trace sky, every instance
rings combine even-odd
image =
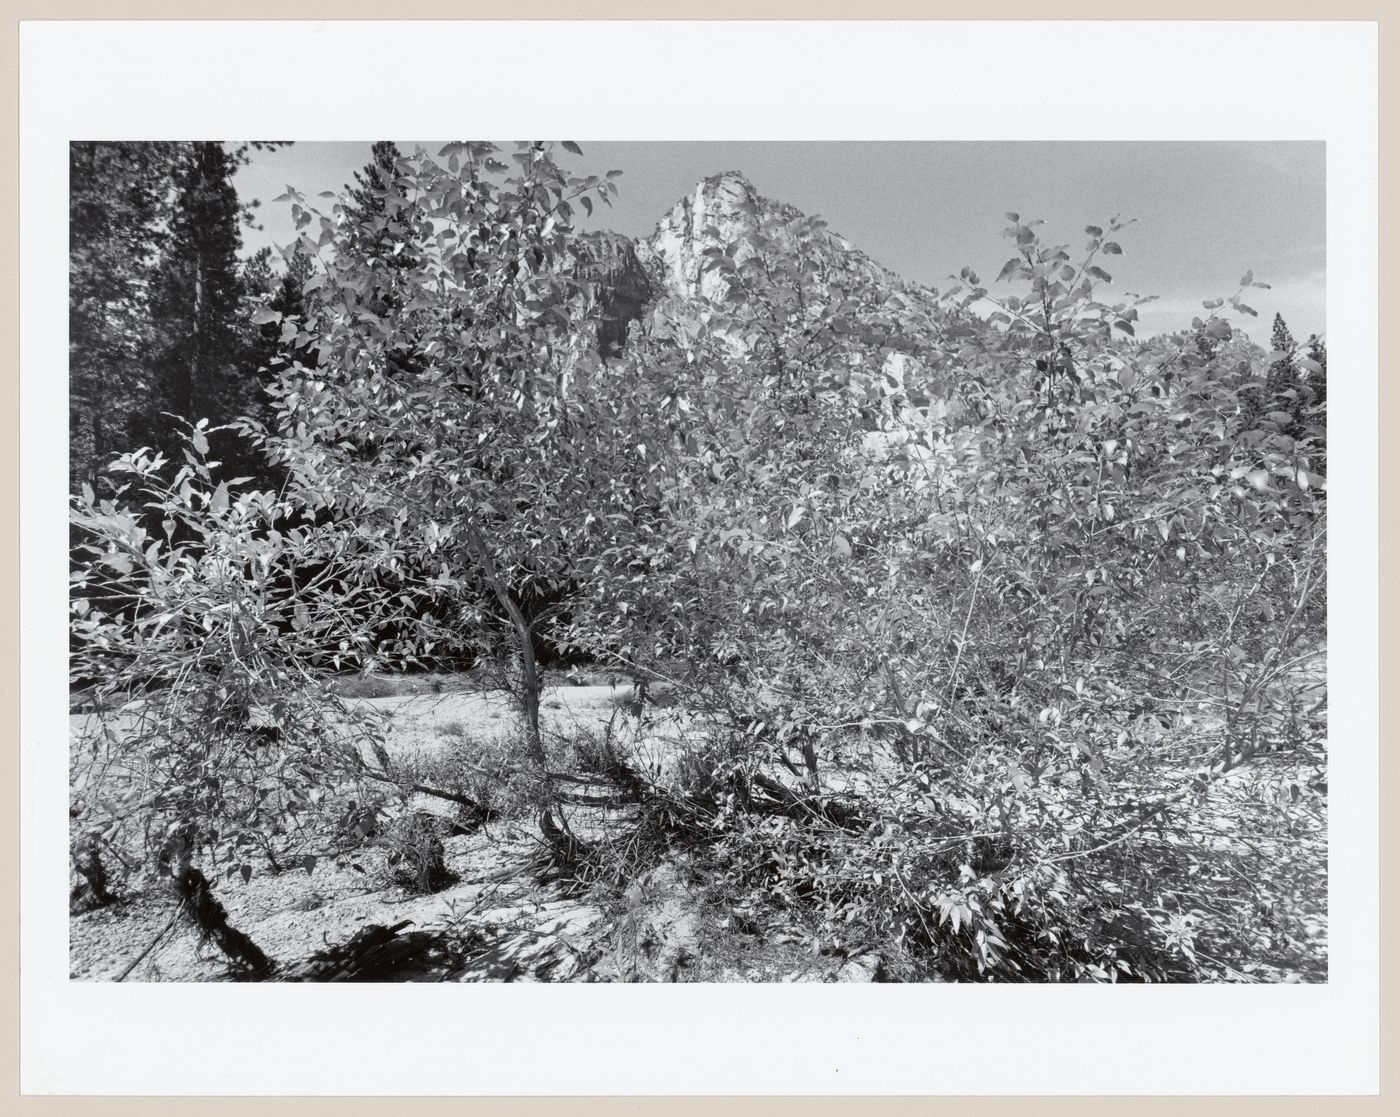
[[[1105,225],[1114,215],[1136,221],[1117,238],[1125,254],[1103,263],[1115,281],[1102,297],[1112,303],[1130,292],[1159,298],[1141,310],[1139,336],[1186,327],[1206,299],[1231,296],[1246,271],[1272,288],[1251,290],[1245,301],[1259,312],[1258,319],[1234,318],[1254,340],[1266,345],[1275,311],[1282,313],[1296,339],[1325,333],[1325,146],[1319,142],[820,142],[581,142],[581,158],[556,149],[558,160],[577,174],[623,171],[613,208],[599,207],[591,219],[578,211],[578,225],[642,236],[703,177],[732,169],[743,172],[763,195],[817,216],[877,261],[909,280],[946,289],[963,266],[972,267],[995,295],[993,279],[1014,251],[1002,234],[1008,211],[1046,222],[1039,230],[1046,241],[1066,244],[1072,256],[1084,247],[1084,225]],[[369,160],[371,142],[300,142],[274,152],[257,152],[235,181],[243,200],[260,199],[261,230],[244,230],[245,250],[293,239],[289,207],[269,202],[290,184],[309,194],[342,189]],[[436,154],[439,142],[397,141],[406,153],[420,145]]]

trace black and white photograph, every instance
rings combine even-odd
[[[73,142],[70,289],[72,977],[97,981],[899,982],[1325,982],[1327,978],[1327,381],[1322,143],[858,143],[294,142]]]
[[[1331,20],[338,20],[26,23],[21,38],[20,593],[21,1081],[29,1092],[130,1095],[1081,1095],[1366,1093],[1379,1081],[1380,849],[1379,306],[1376,24]]]

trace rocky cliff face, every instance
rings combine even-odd
[[[598,285],[598,298],[601,321],[599,329],[599,350],[605,356],[613,356],[620,352],[625,343],[630,322],[640,320],[656,292],[654,284],[638,257],[631,238],[609,231],[585,233],[581,239],[580,254],[584,276]]]
[[[715,273],[705,274],[707,248],[736,246],[740,263],[754,251],[749,242],[760,221],[760,198],[751,183],[738,172],[728,172],[702,180],[693,192],[680,199],[660,221],[655,231],[637,245],[637,255],[663,292],[674,297],[722,298],[726,288],[723,279]]]
[[[637,243],[636,253],[658,291],[674,297],[722,298],[726,288],[722,276],[705,270],[707,249],[734,249],[736,263],[742,263],[756,251],[754,240],[761,227],[776,228],[780,242],[782,224],[799,224],[807,217],[795,207],[762,197],[751,182],[736,170],[703,179],[693,192],[680,199],[660,221],[651,235]],[[915,298],[928,298],[930,293],[905,281],[870,258],[843,237],[823,227],[816,232],[809,250],[816,253],[843,283],[877,288],[881,294],[902,293]]]
[[[678,321],[692,316],[696,300],[722,301],[729,290],[726,276],[710,266],[715,250],[729,254],[738,266],[760,251],[796,255],[817,265],[814,286],[821,301],[837,300],[853,308],[855,318],[880,318],[887,324],[858,363],[869,368],[881,398],[873,403],[882,425],[892,422],[901,405],[927,406],[931,392],[937,393],[922,359],[936,323],[942,319],[934,291],[904,281],[843,238],[788,204],[764,198],[742,173],[731,171],[706,178],[664,214],[652,234],[636,242],[615,233],[587,233],[580,254],[584,275],[598,283],[602,320],[599,349],[606,356],[621,352],[630,323],[639,320],[647,331],[666,337]],[[892,336],[887,323],[899,323]]]

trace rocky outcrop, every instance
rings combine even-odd
[[[721,300],[728,289],[722,276],[709,268],[708,250],[732,251],[736,264],[741,264],[758,251],[757,242],[760,231],[785,248],[797,229],[807,229],[808,217],[793,206],[763,197],[741,172],[729,171],[704,179],[664,215],[651,235],[637,243],[636,255],[646,269],[658,293],[677,298],[696,297]],[[865,287],[880,298],[899,294],[927,300],[931,293],[901,279],[819,221],[811,225],[811,238],[804,251],[818,256],[832,279],[848,287]]]
[[[738,263],[753,255],[752,237],[759,224],[761,199],[753,185],[742,174],[733,171],[709,177],[699,183],[693,192],[680,199],[660,221],[652,234],[638,244],[637,254],[660,290],[674,297],[722,298],[726,290],[723,278],[707,270],[706,249],[734,247]]]
[[[910,405],[923,411],[945,390],[936,385],[937,371],[915,356],[933,344],[944,315],[934,291],[904,281],[816,219],[787,204],[763,197],[743,173],[729,171],[706,178],[670,208],[649,236],[636,241],[614,232],[590,232],[579,237],[573,274],[596,285],[594,310],[598,323],[598,350],[605,358],[621,354],[634,321],[652,336],[676,338],[686,344],[697,320],[707,322],[711,338],[728,341],[738,355],[750,345],[743,326],[711,318],[708,303],[724,302],[730,293],[730,275],[761,252],[777,267],[775,283],[800,286],[805,306],[841,305],[845,321],[872,327],[851,352],[852,368],[862,370],[870,381],[869,428],[883,430],[900,425],[899,414]],[[809,266],[793,271],[794,258]],[[765,282],[751,275],[748,282]]]
[[[597,307],[600,319],[598,339],[599,350],[605,357],[619,354],[625,343],[630,323],[641,319],[656,290],[652,281],[639,259],[631,238],[609,231],[594,231],[582,235],[580,239],[581,274],[597,286]]]

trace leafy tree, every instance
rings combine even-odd
[[[281,436],[274,447],[293,475],[296,501],[354,524],[366,577],[398,577],[427,559],[437,568],[432,583],[459,605],[490,595],[505,622],[505,633],[494,633],[486,610],[468,607],[460,620],[489,657],[508,647],[522,704],[527,755],[542,772],[547,762],[539,727],[538,627],[548,618],[526,616],[530,598],[558,590],[619,480],[588,452],[598,445],[635,446],[609,396],[589,330],[587,292],[566,270],[573,200],[610,193],[610,182],[564,174],[542,144],[518,145],[513,174],[488,144],[450,144],[434,159],[422,154],[398,164],[403,183],[413,191],[422,217],[401,230],[415,237],[401,260],[389,265],[377,238],[390,214],[405,212],[409,202],[393,184],[386,190],[384,214],[337,221],[290,195],[304,246],[320,255],[320,267],[302,289],[318,293],[304,320],[284,320],[284,334],[297,353],[316,352],[316,368],[296,360],[276,390]],[[363,653],[372,651],[363,631],[350,640]]]
[[[609,197],[610,181],[566,175],[545,144],[518,144],[508,165],[490,144],[457,144],[383,165],[383,196],[321,212],[293,190],[301,287],[254,317],[283,350],[267,444],[289,476],[279,493],[248,491],[213,475],[205,426],[191,430],[179,469],[146,452],[122,463],[161,530],[84,490],[74,520],[93,549],[79,575],[105,587],[74,602],[86,670],[112,698],[139,692],[153,731],[117,746],[155,769],[164,819],[243,863],[274,818],[247,810],[279,785],[296,807],[332,781],[384,779],[344,734],[317,720],[322,671],[416,656],[455,639],[508,666],[523,711],[523,752],[542,779],[540,829],[566,861],[578,848],[556,806],[539,719],[541,636],[683,686],[693,713],[689,787],[653,790],[693,839],[701,832],[725,881],[812,917],[826,937],[851,927],[909,947],[933,972],[994,980],[1160,980],[1245,964],[1240,928],[1260,926],[1254,900],[1231,882],[1289,872],[1289,852],[1252,831],[1248,848],[1203,835],[1202,808],[1241,764],[1317,746],[1300,708],[1296,671],[1316,637],[1325,578],[1325,462],[1315,431],[1251,409],[1265,358],[1243,342],[1223,314],[1255,315],[1242,299],[1253,275],[1180,334],[1141,344],[1133,337],[1140,299],[1105,297],[1125,222],[1089,227],[1082,251],[1044,240],[1039,223],[1007,215],[1015,250],[992,289],[968,268],[932,309],[830,266],[817,223],[783,211],[757,217],[744,243],[710,253],[720,293],[665,305],[612,361],[597,353],[598,303],[569,222],[574,202]],[[295,730],[268,770],[249,749],[249,728],[271,707]],[[1277,799],[1291,826],[1305,793],[1295,784]],[[986,323],[971,313],[986,298],[997,305]]]
[[[113,467],[118,486],[111,498],[98,497],[87,484],[73,501],[72,522],[79,560],[72,574],[71,626],[75,641],[70,676],[106,726],[72,766],[76,823],[90,839],[119,850],[134,839],[177,882],[197,853],[230,875],[250,876],[255,857],[277,864],[274,840],[299,835],[333,787],[355,786],[362,799],[366,768],[361,751],[377,735],[373,718],[344,704],[319,677],[343,625],[339,617],[354,599],[318,592],[344,542],[339,524],[318,524],[277,493],[232,487],[212,470],[207,422],[186,431],[179,467],[149,449],[123,455]],[[323,573],[282,587],[285,570],[311,567]],[[92,797],[99,772],[105,797]]]
[[[678,316],[668,339],[646,338],[630,359],[663,371],[676,396],[650,403],[673,424],[675,451],[663,465],[661,539],[618,548],[642,575],[608,580],[596,598],[616,627],[611,646],[658,675],[675,664],[744,742],[718,768],[740,804],[771,785],[764,763],[800,770],[808,796],[799,809],[829,825],[805,840],[729,813],[731,872],[809,911],[814,899],[832,926],[859,912],[892,935],[918,941],[963,976],[1154,977],[1179,950],[1168,916],[1147,911],[1166,866],[1141,842],[1125,860],[1097,852],[1131,843],[1148,813],[1172,820],[1201,786],[1201,756],[1161,741],[1155,702],[1196,710],[1222,727],[1207,784],[1280,740],[1292,715],[1280,691],[1323,586],[1326,524],[1318,517],[1319,465],[1306,440],[1244,437],[1232,327],[1214,313],[1175,346],[1125,347],[1136,306],[1099,298],[1122,223],[1094,228],[1079,260],[1012,216],[1017,253],[1002,273],[1030,290],[1002,297],[990,331],[949,345],[941,359],[969,407],[960,417],[935,406],[907,412],[878,447],[860,438],[859,412],[874,382],[862,360],[861,334],[881,334],[881,307],[845,305],[800,254],[773,260],[775,237],[744,263],[717,252],[714,265],[731,277],[731,297]],[[821,791],[821,756],[852,763],[853,731],[887,741],[904,775],[855,809],[876,813],[848,833],[849,800]],[[1083,923],[1096,895],[1123,915],[1106,941]],[[956,311],[991,294],[969,270],[945,297]],[[863,837],[883,825],[899,835],[882,851]],[[938,806],[921,806],[898,789],[911,779]],[[1251,315],[1240,294],[1206,303]],[[1074,838],[1062,828],[1067,817],[1094,819]],[[925,896],[911,882],[942,879]]]

